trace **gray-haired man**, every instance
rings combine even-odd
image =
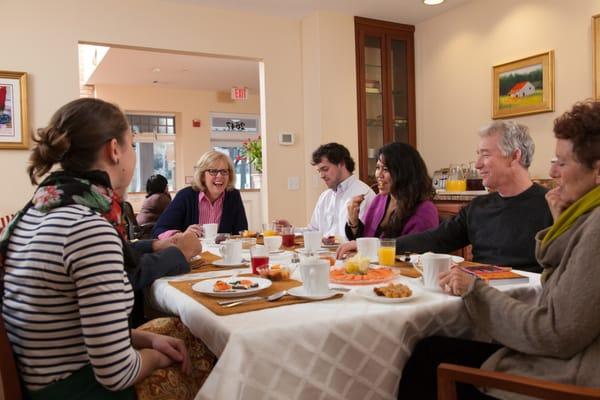
[[[483,180],[483,185],[495,192],[475,198],[453,218],[444,222],[436,229],[419,234],[403,236],[397,239],[397,252],[410,251],[420,253],[428,251],[444,253],[454,251],[470,244],[473,249],[473,261],[492,264],[509,266],[534,272],[542,271],[534,256],[535,242],[534,237],[536,232],[551,225],[553,221],[545,197],[546,189],[532,182],[529,176],[528,169],[532,160],[535,146],[527,128],[512,121],[498,121],[484,128],[479,132],[480,140],[476,166]]]

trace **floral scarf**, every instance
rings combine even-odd
[[[39,185],[32,199],[14,218],[2,233],[0,237],[0,266],[2,264],[8,248],[9,238],[18,223],[31,206],[41,212],[46,213],[56,208],[73,204],[83,205],[101,214],[115,228],[122,239],[126,241],[126,229],[122,211],[122,201],[119,195],[113,191],[108,174],[103,171],[95,170],[77,174],[66,171],[58,171],[51,174]]]

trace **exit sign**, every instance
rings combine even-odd
[[[248,96],[248,88],[246,87],[232,87],[231,90],[231,99],[234,100],[247,100]]]

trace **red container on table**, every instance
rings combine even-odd
[[[269,261],[269,257],[267,256],[252,256],[251,259],[252,273],[255,274],[259,274],[258,270],[264,268],[268,268]]]

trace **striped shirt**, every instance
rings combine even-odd
[[[124,269],[122,243],[115,230],[102,216],[82,205],[71,205],[57,208],[46,214],[30,208],[17,225],[10,238],[5,264],[4,287],[2,313],[8,334],[23,381],[29,390],[38,390],[55,381],[66,378],[72,373],[91,363],[97,381],[109,390],[118,390],[131,386],[139,373],[141,365],[140,354],[132,347],[128,322],[128,316],[133,306],[133,292]]]
[[[221,218],[223,210],[224,197],[225,197],[223,192],[213,204],[210,200],[201,190],[198,197],[199,224],[220,223]]]

